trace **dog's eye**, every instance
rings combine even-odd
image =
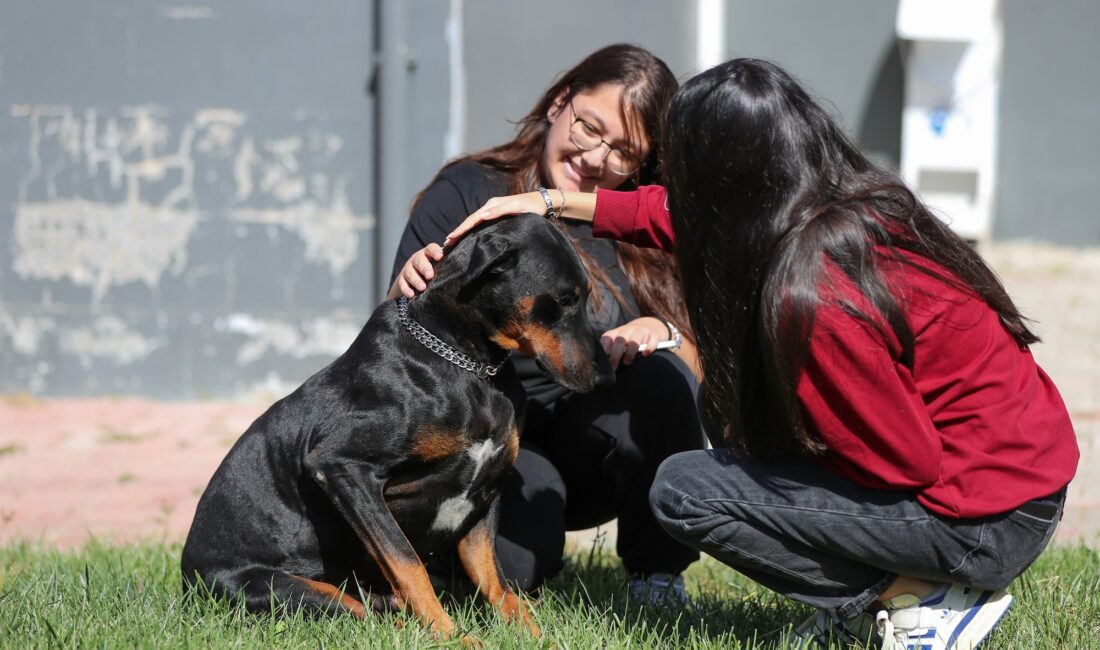
[[[541,295],[536,299],[530,314],[531,319],[536,322],[548,324],[553,323],[560,319],[562,315],[563,309],[558,300],[549,295]]]
[[[560,296],[557,303],[564,308],[570,308],[576,306],[580,300],[579,292],[571,292]]]

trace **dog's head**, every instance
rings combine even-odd
[[[587,392],[614,383],[614,374],[607,357],[591,328],[587,317],[588,277],[573,245],[559,229],[545,219],[534,214],[491,222],[467,235],[454,246],[438,266],[434,286],[446,285],[460,309],[482,321],[490,338],[499,346],[532,357],[561,385],[578,392]]]

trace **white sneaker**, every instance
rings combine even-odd
[[[842,619],[829,610],[820,609],[792,632],[790,639],[794,648],[801,650],[813,648],[827,648],[830,642],[841,642],[848,646],[867,643],[872,639],[875,629],[874,619],[868,614],[864,613],[852,619]]]
[[[683,575],[657,572],[644,577],[639,576],[631,578],[628,584],[628,591],[631,598],[652,606],[665,605],[680,606],[692,604],[685,589]]]
[[[1011,605],[1013,597],[1004,590],[993,592],[953,584],[941,592],[922,601],[911,595],[902,595],[884,603],[886,610],[878,612],[875,623],[882,641],[882,650],[973,650],[979,646],[1002,619]]]

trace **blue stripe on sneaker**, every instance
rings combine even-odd
[[[978,599],[961,621],[955,628],[946,643],[944,648],[952,648],[958,637],[985,604],[994,592],[985,591]]]

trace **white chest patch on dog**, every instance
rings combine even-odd
[[[460,529],[475,506],[467,497],[469,492],[469,485],[466,490],[459,496],[449,498],[442,502],[431,527],[436,530],[445,531],[454,531]],[[472,485],[486,463],[501,452],[503,446],[495,445],[492,440],[487,439],[468,448],[467,453],[473,462],[473,471],[469,478]]]
[[[501,446],[494,446],[493,441],[488,438],[480,443],[471,446],[467,451],[468,454],[474,462],[474,470],[471,476],[471,483],[475,480],[485,463],[490,459],[498,454],[501,450]]]
[[[473,509],[473,505],[464,495],[447,499],[442,503],[432,524],[432,529],[443,531],[454,531],[460,528]]]

